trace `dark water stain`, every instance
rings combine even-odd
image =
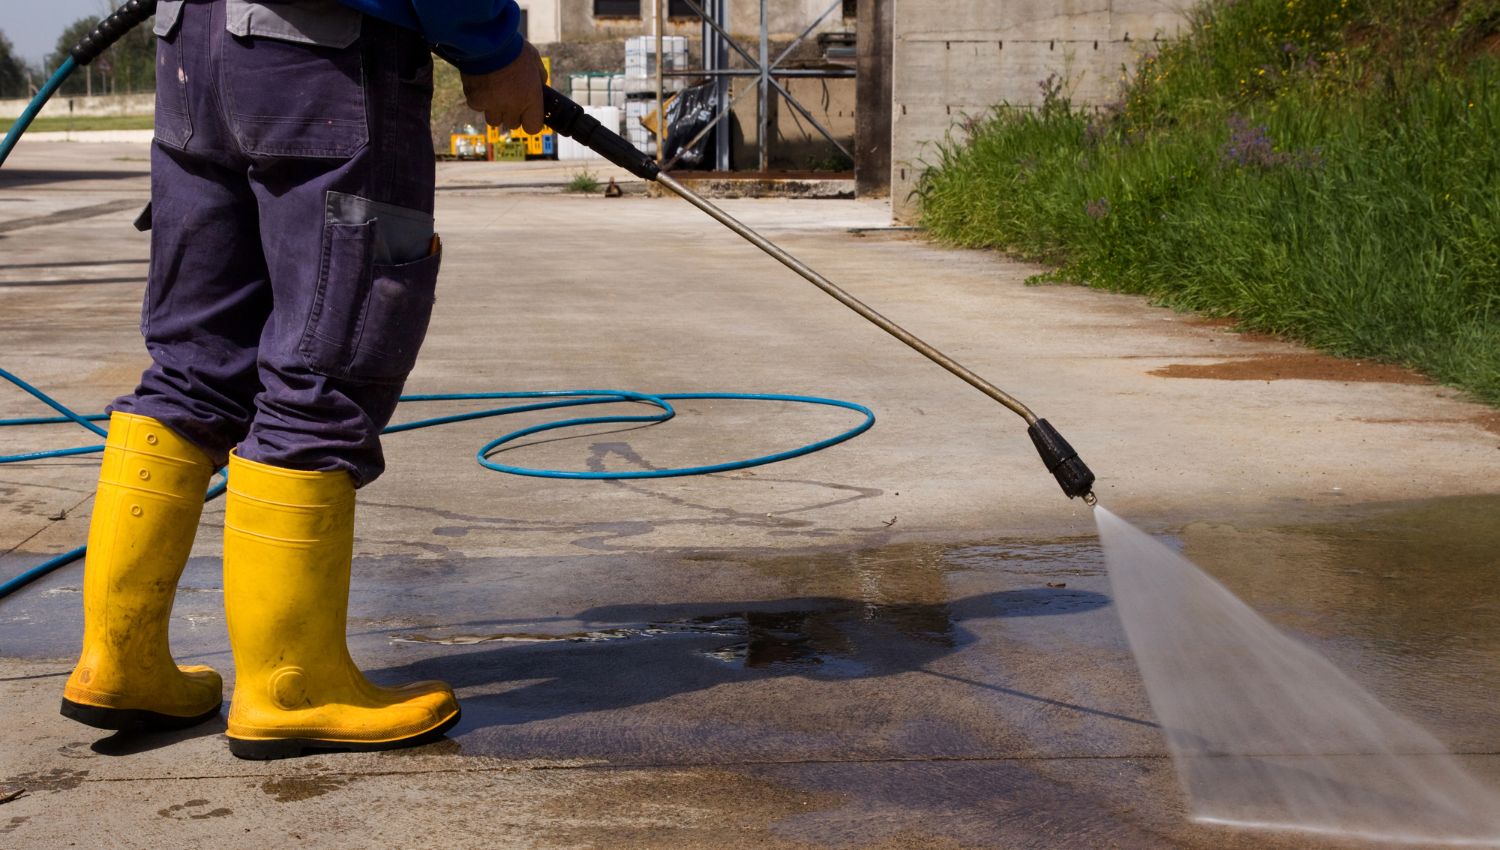
[[[775,778],[758,777],[730,769],[702,768],[689,770],[659,770],[622,773],[607,771],[581,773],[570,778],[574,793],[550,795],[539,802],[537,845],[551,847],[586,847],[628,850],[668,847],[698,847],[725,850],[793,850],[805,850],[809,845],[779,838],[773,831],[776,824],[786,819],[837,807],[849,796],[847,790],[803,790]]]
[[[594,642],[663,633],[667,631],[667,625],[656,628],[612,629],[558,633],[519,632],[502,632],[482,634],[460,633],[442,636],[433,636],[417,633],[392,635],[391,640],[395,643],[420,643],[450,646],[463,646],[495,642],[536,643],[545,642]]]
[[[1376,416],[1356,418],[1356,421],[1375,424],[1407,425],[1411,424],[1430,425],[1465,424],[1475,426],[1492,434],[1500,435],[1500,411],[1492,411],[1471,416],[1461,417],[1384,417]]]
[[[731,686],[786,678],[822,682],[860,682],[926,670],[936,682],[954,677],[931,673],[933,663],[980,640],[971,623],[1084,613],[1109,604],[1103,594],[1078,587],[1048,587],[1049,578],[1096,575],[1100,560],[1097,541],[1087,538],[960,546],[914,542],[853,551],[806,551],[762,559],[716,550],[684,554],[679,563],[700,565],[708,559],[740,574],[733,584],[765,588],[762,598],[703,598],[702,588],[685,601],[609,604],[530,621],[478,620],[412,633],[389,634],[392,641],[451,646],[450,652],[402,656],[408,663],[376,672],[393,680],[441,678],[464,692],[464,723],[455,735],[471,754],[536,757],[643,757],[637,747],[660,757],[648,728],[637,729],[629,713],[618,714],[623,732],[591,735],[585,742],[557,735],[552,722],[569,717],[595,717]],[[1109,710],[1111,705],[1086,705],[994,681],[957,678],[964,691],[973,689],[1118,722],[1147,723]],[[675,730],[666,750],[752,746],[696,739],[713,732]],[[789,695],[801,687],[794,683],[748,693]],[[784,717],[771,726],[797,728],[805,721]],[[507,732],[465,733],[492,727],[511,727]],[[547,629],[548,622],[568,623],[567,628]],[[730,725],[736,740],[746,731]],[[924,733],[930,743],[943,733]]]
[[[288,776],[269,779],[262,783],[260,787],[263,792],[273,797],[276,802],[296,802],[324,795],[348,784],[350,780],[348,777],[322,776]]]
[[[630,644],[692,639],[699,655],[745,669],[805,671],[824,666],[823,675],[861,675],[893,666],[881,658],[936,657],[964,644],[970,639],[959,623],[964,619],[1062,614],[1085,611],[1108,603],[1104,596],[1050,579],[1101,575],[1102,561],[1097,542],[1090,538],[1057,540],[1023,540],[959,546],[928,543],[895,544],[872,549],[810,552],[747,560],[721,550],[690,551],[678,557],[686,563],[727,562],[727,566],[763,573],[797,594],[778,599],[598,606],[566,619],[598,627],[555,632],[537,628],[493,630],[452,627],[445,630],[403,631],[389,635],[391,642],[461,647],[485,644]],[[992,570],[1023,586],[965,597],[953,597],[946,579],[951,573]]]
[[[427,554],[441,557],[450,554],[451,549],[446,546],[426,541],[407,539],[385,539],[373,537],[362,538],[362,543],[391,549],[405,547],[418,550]]]
[[[232,809],[225,808],[206,809],[210,802],[204,799],[193,799],[182,803],[173,805],[158,811],[160,817],[172,819],[185,819],[200,820],[227,816],[232,814]]]
[[[1426,384],[1431,382],[1413,370],[1390,364],[1341,358],[1315,353],[1280,353],[1228,360],[1206,364],[1175,363],[1149,372],[1154,376],[1172,378],[1194,378],[1239,381],[1307,380],[1345,382],[1368,382],[1406,384]]]
[[[32,772],[11,776],[0,782],[0,786],[11,788],[23,788],[30,792],[41,791],[58,791],[69,790],[79,787],[90,774],[88,770],[72,770],[64,768],[54,768],[44,772]]]
[[[874,603],[838,598],[817,598],[768,603],[737,603],[734,611],[653,621],[638,625],[556,633],[526,631],[432,635],[408,633],[392,635],[391,642],[465,646],[487,643],[595,643],[690,636],[724,638],[729,641],[702,653],[709,658],[750,668],[818,665],[878,652],[878,645],[887,640],[915,641],[946,650],[959,646],[961,632],[947,604]],[[997,615],[1032,615],[1087,610],[1105,604],[1105,599],[1096,593],[1047,587],[994,593],[958,602],[977,603]],[[623,609],[601,608],[585,612],[586,618],[601,619],[640,610],[637,605]],[[691,604],[683,606],[655,606],[656,610],[702,607]]]

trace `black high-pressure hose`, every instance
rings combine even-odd
[[[607,128],[564,95],[547,86],[544,91],[546,124],[555,131],[571,138],[642,179],[655,182],[692,204],[783,264],[850,309],[1023,418],[1028,425],[1028,432],[1046,467],[1069,498],[1081,497],[1092,506],[1096,500],[1092,491],[1095,476],[1059,432],[1044,419],[1039,418],[1021,402],[924,341],[902,328],[667,174],[662,172],[656,161]]]
[[[102,21],[69,50],[70,55],[77,65],[86,66],[127,32],[153,15],[157,5],[157,0],[129,0]]]

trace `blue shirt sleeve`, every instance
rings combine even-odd
[[[463,72],[473,74],[485,73],[505,67],[520,55],[524,41],[519,31],[520,11],[515,0],[339,0],[342,4],[369,15],[421,33],[433,45],[435,52]]]

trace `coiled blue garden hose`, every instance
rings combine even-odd
[[[593,389],[535,392],[447,393],[402,395],[402,403],[536,399],[533,403],[481,409],[388,426],[382,433],[389,434],[517,413],[612,403],[647,403],[660,411],[649,415],[617,415],[573,418],[521,428],[484,444],[475,454],[479,464],[490,470],[533,477],[596,480],[646,479],[708,474],[748,468],[800,457],[849,440],[869,429],[876,421],[872,410],[857,403],[804,395],[760,393],[642,393],[630,391]],[[690,467],[610,472],[537,469],[499,463],[491,458],[505,446],[529,435],[568,427],[602,424],[652,424],[666,422],[675,416],[672,400],[765,400],[837,407],[860,412],[864,421],[838,435],[790,450],[747,459]],[[0,367],[0,377],[57,411],[58,416],[0,419],[0,427],[74,423],[103,438],[108,432],[96,423],[107,418],[105,414],[78,414],[20,377]],[[0,166],[47,100],[77,66],[70,56],[41,88],[0,144]],[[87,547],[81,546],[51,558],[0,584],[0,600],[58,568],[83,558]],[[1,456],[0,465],[102,452],[103,443]],[[204,495],[207,502],[225,492],[224,470],[220,470],[221,480]]]
[[[528,426],[485,443],[476,453],[477,462],[488,469],[517,475],[547,478],[595,480],[647,479],[709,474],[759,466],[803,456],[854,438],[874,425],[874,412],[858,403],[804,395],[759,393],[643,393],[620,390],[571,390],[565,391],[413,394],[400,397],[404,403],[541,399],[532,403],[467,411],[388,426],[383,435],[518,413],[622,402],[644,403],[660,408],[658,413],[647,415],[614,415],[574,418]],[[579,471],[540,469],[499,463],[492,459],[505,445],[532,434],[576,426],[635,423],[653,424],[667,422],[677,414],[671,400],[744,400],[775,401],[830,406],[858,412],[864,417],[860,423],[838,435],[793,449],[752,458],[691,467],[618,471]],[[0,427],[75,423],[102,437],[108,432],[94,423],[107,417],[103,414],[78,414],[15,374],[0,368],[0,377],[60,412],[58,416],[0,419]],[[0,599],[58,568],[82,558],[87,548],[81,546],[43,562],[0,585]],[[0,456],[0,465],[102,452],[104,444],[89,445]],[[211,501],[225,491],[224,479],[205,493],[205,501]]]

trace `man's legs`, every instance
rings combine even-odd
[[[217,714],[221,684],[213,671],[175,668],[166,645],[166,620],[196,526],[206,477],[228,457],[234,471],[226,504],[225,603],[237,669],[236,696],[230,719],[231,749],[246,758],[277,758],[310,748],[379,749],[411,745],[441,735],[459,716],[451,690],[437,682],[382,689],[364,680],[342,644],[352,547],[353,488],[381,473],[378,433],[388,420],[426,329],[439,258],[431,227],[432,157],[426,126],[431,64],[422,40],[366,19],[366,35],[345,51],[225,35],[222,3],[188,3],[174,29],[159,40],[157,143],[153,153],[154,255],[142,326],[153,361],[136,392],[118,401],[93,521],[85,585],[85,651],[65,693],[65,714],[104,728],[161,728],[195,722]],[[229,452],[242,438],[247,460]]]
[[[179,579],[195,536],[209,477],[247,430],[258,385],[256,346],[271,305],[271,292],[261,253],[254,197],[241,164],[228,155],[204,97],[188,98],[211,81],[203,15],[193,15],[186,36],[181,27],[158,41],[158,143],[152,149],[153,244],[141,327],[153,360],[135,392],[115,402],[91,521],[84,581],[84,639],[80,659],[64,690],[62,713],[87,724],[107,729],[160,729],[191,725],[216,715],[223,696],[220,676],[206,667],[177,668],[170,655],[167,624]]]
[[[249,433],[231,457],[225,525],[225,602],[237,680],[227,726],[232,753],[247,758],[281,758],[312,749],[376,750],[416,744],[438,737],[458,719],[458,706],[447,686],[435,681],[385,689],[369,683],[352,662],[344,642],[353,540],[354,490],[384,470],[379,441],[426,332],[440,256],[432,228],[433,163],[427,120],[430,98],[430,58],[421,38],[366,17],[359,41],[343,50],[264,40],[224,39],[221,76],[226,118],[249,157],[275,304],[257,347],[260,384]],[[297,68],[298,97],[290,101],[270,81],[285,68]],[[350,150],[346,157],[311,154]]]

